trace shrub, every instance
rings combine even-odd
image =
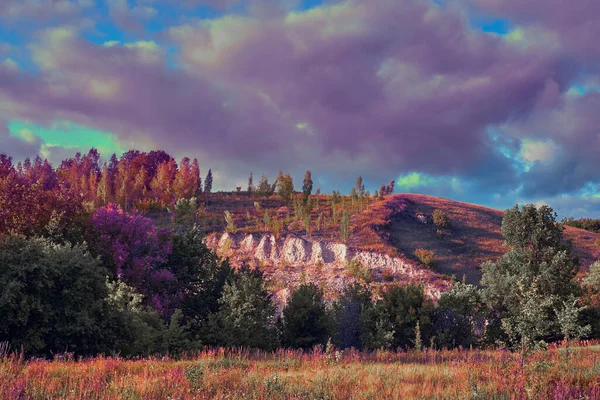
[[[363,265],[363,264],[356,260],[347,259],[346,264],[346,270],[351,276],[360,281],[362,280],[366,283],[370,283],[372,280],[372,275],[371,271],[368,267]]]
[[[434,252],[430,250],[427,250],[419,248],[414,251],[414,255],[419,261],[421,263],[429,267],[433,267],[435,260]]]
[[[236,228],[233,215],[227,210],[224,212],[226,223],[226,231],[232,233],[236,231]]]
[[[449,229],[451,228],[450,219],[447,213],[444,211],[440,209],[435,209],[433,213],[433,221],[435,225],[442,229]]]
[[[188,223],[192,222],[198,210],[197,202],[197,198],[194,197],[189,199],[180,199],[175,203],[174,208],[175,217],[178,222]]]

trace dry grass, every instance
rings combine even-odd
[[[571,398],[600,399],[600,351],[596,345],[571,349],[571,355],[567,360],[563,349],[554,349],[529,356],[523,370],[520,365],[520,356],[504,351],[426,351],[422,353],[361,353],[353,351],[324,353],[320,351],[305,353],[284,350],[271,354],[242,351],[208,350],[192,358],[184,360],[155,359],[129,360],[98,358],[77,361],[69,360],[50,361],[36,360],[25,362],[15,356],[0,356],[0,398],[5,399],[207,399],[499,399],[564,399]]]

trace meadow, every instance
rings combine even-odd
[[[596,399],[600,398],[600,345],[586,344],[568,350],[557,346],[528,355],[523,362],[520,354],[499,350],[467,350],[408,352],[365,352],[316,349],[308,352],[281,350],[271,353],[242,350],[208,349],[193,356],[178,359],[152,358],[130,360],[100,357],[75,360],[67,356],[58,356],[53,360],[24,360],[21,356],[5,354],[0,359],[0,399],[267,399]]]

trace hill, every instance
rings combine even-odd
[[[310,211],[302,210],[297,201],[287,207],[279,198],[257,199],[237,193],[215,195],[206,203],[205,214],[214,216],[207,226],[209,244],[223,256],[228,256],[234,265],[249,263],[262,268],[270,279],[271,289],[284,297],[291,287],[304,280],[312,280],[333,294],[349,281],[367,279],[376,287],[396,282],[418,281],[425,285],[427,291],[435,297],[448,287],[451,275],[477,285],[481,281],[480,266],[485,261],[498,259],[506,250],[501,232],[503,211],[477,205],[417,194],[399,194],[380,198],[354,199],[350,197],[312,196]],[[600,234],[566,226],[564,239],[572,241],[575,255],[581,260],[583,274],[592,262],[600,258]],[[440,209],[448,216],[451,227],[441,232],[433,222],[433,212]],[[432,251],[435,261],[431,267],[422,264],[414,254],[417,249]],[[348,240],[340,240],[340,215],[348,212]],[[234,227],[225,235],[226,224],[223,217],[225,210],[231,213]],[[366,278],[364,271],[353,269],[348,260],[360,262],[369,270]],[[330,261],[324,252],[331,251]],[[263,221],[268,213],[268,222]]]
[[[401,254],[410,255],[418,248],[423,248],[434,252],[436,260],[433,268],[437,272],[448,275],[454,275],[460,279],[464,274],[468,282],[478,283],[481,277],[479,268],[482,263],[488,260],[495,260],[507,250],[501,232],[503,211],[468,203],[416,194],[398,194],[387,200],[386,206],[391,208],[391,222],[387,228],[390,244]],[[564,239],[572,241],[574,253],[580,260],[583,274],[594,260],[600,259],[600,234],[565,226]],[[441,236],[436,233],[436,227],[432,224],[431,217],[435,209],[443,210],[449,217],[452,228],[450,234]]]

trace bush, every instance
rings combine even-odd
[[[44,238],[34,238],[28,239],[18,236],[0,237],[0,337],[0,342],[8,342],[13,349],[22,349],[27,355],[44,356],[68,350],[76,355],[89,355],[110,350],[112,343],[111,336],[106,325],[106,320],[112,313],[106,301],[107,293],[105,278],[107,271],[102,265],[100,261],[89,253],[85,245],[57,245]]]
[[[433,221],[435,225],[442,229],[451,229],[450,219],[448,215],[445,211],[439,209],[435,209],[433,213]]]
[[[433,267],[435,260],[434,252],[430,250],[427,250],[419,248],[414,251],[414,256],[418,259],[420,263],[429,267]]]
[[[372,280],[372,274],[370,269],[362,264],[356,260],[347,259],[346,264],[346,270],[349,275],[353,277],[359,281],[363,281],[366,283],[370,283]]]

